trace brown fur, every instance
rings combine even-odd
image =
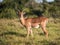
[[[19,12],[21,11],[18,11],[19,16],[22,24],[23,25],[26,27],[27,31],[27,36],[29,36],[31,34],[33,37],[33,33],[31,28],[36,26],[39,25],[40,25],[43,31],[46,35],[46,37],[48,37],[48,33],[46,29],[46,23],[48,22],[48,18],[42,16],[40,17],[32,18],[28,18],[26,19],[23,17],[24,13],[23,11]]]

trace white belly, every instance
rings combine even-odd
[[[33,28],[39,28],[39,25],[37,25]]]

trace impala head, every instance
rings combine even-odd
[[[25,12],[18,10],[18,14],[19,16],[23,16],[25,13]]]

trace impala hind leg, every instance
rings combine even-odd
[[[48,37],[48,33],[45,27],[42,27],[42,29],[44,33],[46,36],[47,37]]]
[[[48,31],[46,29],[46,25],[47,24],[43,23],[41,25],[43,31],[47,38],[48,38]]]

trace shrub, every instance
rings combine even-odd
[[[0,16],[0,18],[11,18],[9,19],[13,18],[16,18],[17,16],[15,10],[11,8],[5,8],[7,9],[3,10]]]

